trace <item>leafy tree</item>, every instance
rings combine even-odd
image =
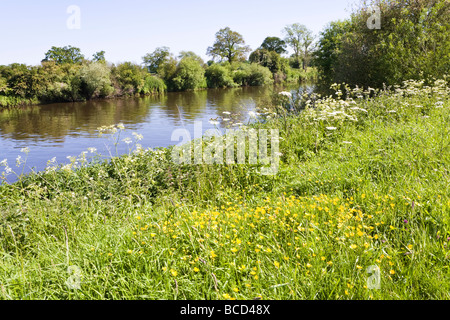
[[[231,63],[234,61],[244,60],[246,55],[250,50],[250,46],[245,46],[245,42],[242,36],[238,33],[232,30],[228,27],[219,30],[216,34],[216,40],[212,47],[208,47],[207,54],[214,58],[218,58],[222,61],[225,60]]]
[[[279,54],[287,53],[286,48],[287,46],[285,41],[277,37],[266,37],[262,44],[261,43],[260,49],[265,49],[269,51],[273,51]]]
[[[6,94],[8,91],[8,87],[6,79],[4,78],[0,75],[0,94]]]
[[[207,68],[205,72],[205,76],[207,81],[208,88],[217,88],[234,87],[236,86],[231,75],[230,69],[226,67],[219,64],[212,64]]]
[[[106,62],[105,55],[105,51],[98,51],[100,52],[96,52],[93,56],[93,61],[96,62]]]
[[[270,51],[266,49],[258,49],[256,50],[250,54],[249,59],[250,62],[257,63],[265,67],[269,68],[269,69],[272,73],[276,73],[280,71],[281,69],[281,58],[279,54],[274,51]]]
[[[318,49],[314,53],[314,63],[321,72],[321,80],[326,83],[327,87],[333,80],[339,58],[339,52],[346,33],[350,31],[350,21],[346,20],[347,21],[338,21],[329,23],[325,30],[321,32],[318,44]]]
[[[311,49],[314,39],[312,32],[305,26],[301,24],[295,23],[287,26],[282,30],[285,35],[285,42],[292,48],[294,52],[294,56],[298,63],[303,59],[303,68],[306,69],[311,53]]]
[[[132,95],[141,91],[144,81],[145,71],[139,66],[130,62],[125,62],[120,64],[112,69],[112,73],[117,84],[122,94]]]
[[[158,47],[154,52],[146,54],[142,59],[143,59],[143,64],[147,67],[149,72],[152,73],[160,73],[160,67],[164,65],[171,57],[170,49],[167,47]]]
[[[319,69],[321,78],[329,84],[345,82],[351,85],[358,85],[376,87],[398,84],[405,79],[431,79],[435,77],[442,77],[450,71],[450,20],[446,17],[450,16],[450,3],[445,0],[376,0],[369,2],[364,1],[359,8],[352,13],[351,18],[343,22],[332,23],[322,33],[315,56],[315,63]],[[367,22],[373,13],[370,8],[374,5],[380,8],[381,24],[381,29],[371,29],[367,28]]]
[[[237,69],[233,73],[233,79],[236,84],[243,86],[258,86],[273,83],[273,78],[272,74],[269,69],[260,65],[256,63],[240,63]]]
[[[58,64],[70,63],[73,64],[80,63],[84,60],[84,56],[81,54],[81,50],[78,48],[70,46],[61,47],[57,47],[53,46],[45,55],[44,61],[54,61]]]
[[[202,58],[192,51],[181,51],[178,57],[181,61],[182,60],[186,58],[191,58],[199,62],[202,66],[205,64]]]
[[[111,94],[114,90],[111,85],[110,74],[110,70],[107,65],[101,62],[94,62],[82,66],[79,73],[80,78],[81,82],[81,92],[86,99],[90,99],[94,97],[105,97]]]
[[[206,80],[204,76],[205,71],[199,61],[192,57],[188,57],[181,60],[178,65],[175,75],[172,81],[176,90],[193,90],[206,87]]]

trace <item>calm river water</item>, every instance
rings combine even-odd
[[[297,87],[283,88],[270,86],[229,89],[213,89],[195,92],[170,92],[161,96],[112,100],[52,104],[0,111],[0,162],[6,158],[9,165],[15,172],[20,173],[24,164],[17,168],[16,159],[20,155],[22,159],[27,158],[23,172],[44,170],[48,161],[54,157],[59,164],[69,163],[68,156],[77,156],[94,146],[100,154],[109,155],[108,149],[114,150],[113,142],[105,136],[99,138],[97,128],[122,123],[126,126],[120,137],[119,153],[128,152],[129,145],[120,140],[128,137],[134,140],[133,131],[142,134],[143,138],[139,143],[145,148],[163,147],[179,143],[171,141],[172,132],[179,128],[187,128],[193,136],[193,126],[195,121],[202,121],[203,132],[216,126],[210,123],[210,119],[217,119],[219,128],[223,128],[231,122],[246,124],[249,120],[249,112],[257,107],[262,107],[270,103],[274,91],[299,89]],[[29,148],[28,156],[20,150],[25,147]],[[9,183],[15,180],[14,175],[10,174],[8,178]],[[0,174],[5,168],[0,166]]]

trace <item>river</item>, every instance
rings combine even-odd
[[[164,147],[178,143],[171,140],[173,131],[183,127],[193,134],[194,122],[201,122],[203,131],[217,127],[222,129],[233,124],[241,123],[245,124],[250,121],[249,112],[269,104],[275,91],[287,90],[281,87],[264,86],[228,89],[211,89],[194,92],[169,92],[159,96],[67,103],[59,103],[11,109],[0,111],[0,162],[5,158],[14,172],[18,173],[44,170],[49,160],[55,158],[58,164],[70,163],[68,157],[77,156],[91,148],[96,148],[99,154],[108,155],[110,151],[115,156],[114,142],[104,137],[99,137],[97,128],[123,123],[125,129],[120,135],[118,154],[128,152],[131,145],[122,140],[128,138],[134,142],[133,131],[144,137],[139,143],[144,148]],[[6,180],[10,183],[17,179],[14,174],[9,174]],[[289,86],[288,90],[297,90],[299,86]],[[17,166],[17,156],[21,158],[21,164]],[[6,168],[0,166],[0,174]],[[23,152],[26,147],[30,152]]]

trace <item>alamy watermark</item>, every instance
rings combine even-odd
[[[275,175],[278,171],[280,154],[279,151],[279,129],[255,129],[237,130],[227,129],[224,134],[217,130],[208,130],[202,136],[202,121],[196,121],[194,125],[194,137],[193,141],[190,132],[186,129],[177,129],[172,133],[171,142],[179,142],[174,148],[172,152],[172,161],[177,164],[249,164],[253,165],[262,164],[263,166],[260,172],[263,175]],[[269,153],[269,144],[270,146],[270,156]]]
[[[376,265],[372,265],[367,268],[367,273],[371,274],[371,275],[367,280],[367,285],[368,289],[380,289],[381,285],[380,268]]]
[[[69,275],[69,278],[67,279],[66,284],[69,288],[70,289],[75,290],[79,290],[81,287],[81,280],[82,274],[81,269],[77,266],[69,266],[67,271]]]
[[[367,23],[367,27],[372,30],[373,29],[377,29],[377,30],[381,29],[381,11],[379,6],[372,6],[370,9],[371,16],[368,18]]]
[[[67,18],[66,23],[66,25],[68,29],[72,30],[77,29],[81,29],[81,10],[79,6],[75,5],[69,5],[71,6],[67,7],[66,13],[71,15]]]

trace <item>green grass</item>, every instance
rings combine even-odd
[[[139,151],[103,162],[96,155],[88,166],[84,159],[95,154],[81,156],[65,167],[21,178],[16,184],[0,186],[0,296],[4,299],[252,299],[260,296],[264,299],[450,299],[449,249],[450,215],[450,109],[448,85],[437,82],[431,90],[411,81],[397,93],[380,92],[373,98],[358,98],[346,100],[323,99],[296,116],[277,111],[282,116],[254,125],[260,128],[279,128],[281,163],[276,176],[261,176],[256,165],[175,165],[170,159],[171,149]],[[367,288],[367,268],[376,265],[380,270],[380,290]],[[78,274],[68,273],[68,266],[76,266],[81,273],[79,289],[70,289],[66,283],[69,278],[77,280]],[[101,129],[115,139],[119,127]]]

